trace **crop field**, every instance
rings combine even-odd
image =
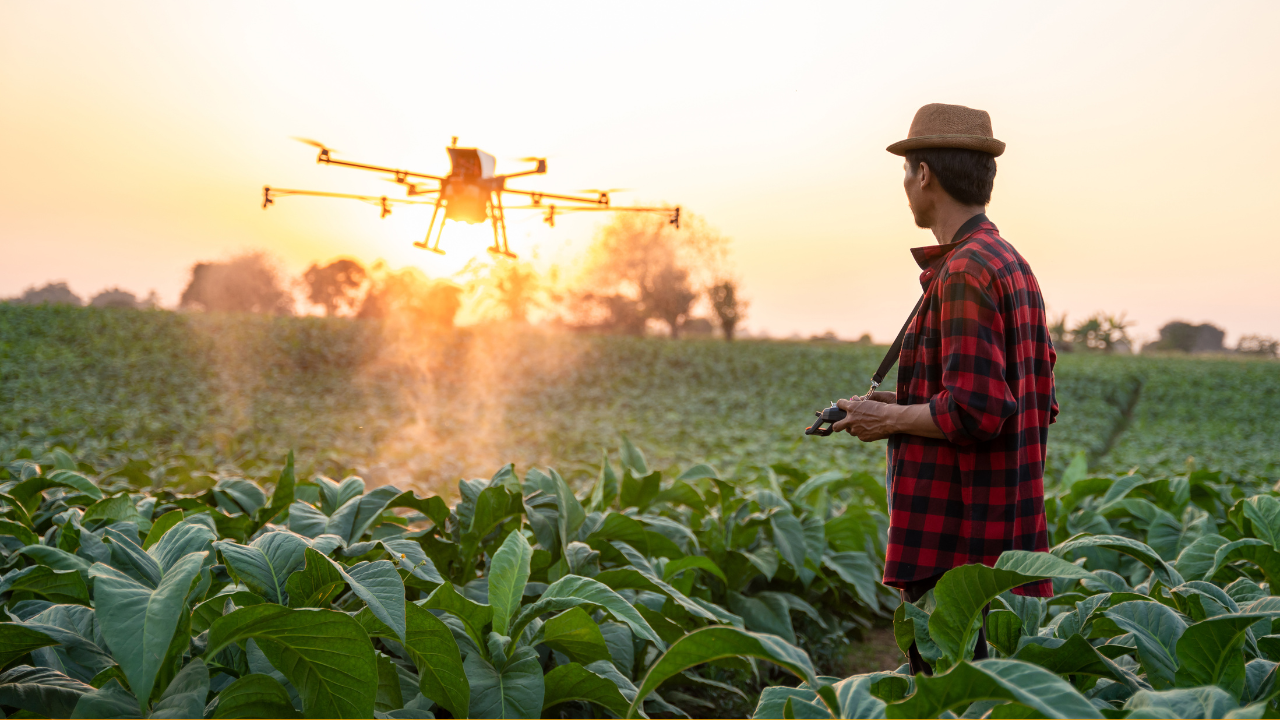
[[[883,348],[838,343],[670,341],[482,328],[424,337],[389,326],[343,321],[0,306],[0,674],[0,712],[53,717],[1265,717],[1279,713],[1280,597],[1271,592],[1280,574],[1280,363],[1230,358],[1063,356],[1056,372],[1062,415],[1052,430],[1047,505],[1052,553],[1006,552],[995,566],[956,567],[917,605],[879,584],[886,530],[883,445],[800,435],[814,408],[863,389]],[[896,660],[872,672],[850,666],[851,649],[872,633],[904,650],[914,641],[934,674],[913,676]],[[1054,598],[1022,598],[1010,589],[1052,578]],[[990,659],[973,660],[974,642],[986,607]]]

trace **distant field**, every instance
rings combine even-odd
[[[0,461],[64,446],[81,461],[163,481],[213,469],[253,476],[269,474],[292,447],[303,470],[336,475],[352,471],[368,478],[448,492],[459,476],[488,476],[505,463],[550,465],[579,478],[594,472],[603,449],[613,449],[624,432],[659,466],[712,462],[724,471],[784,463],[813,472],[836,468],[883,471],[883,443],[864,445],[849,438],[805,438],[801,433],[815,409],[840,396],[862,391],[884,348],[832,343],[642,339],[544,333],[528,329],[478,328],[427,337],[370,324],[337,319],[240,317],[0,304]],[[1280,469],[1280,363],[1260,360],[1064,355],[1056,371],[1062,415],[1050,434],[1050,473],[1083,451],[1096,472],[1181,471],[1190,460],[1197,466],[1275,478]]]

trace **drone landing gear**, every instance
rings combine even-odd
[[[494,245],[486,249],[492,254],[504,256],[511,259],[518,257],[509,250],[505,224],[505,213],[502,205],[500,192],[492,192],[490,202],[490,212],[494,233]]]
[[[426,237],[423,242],[415,242],[413,246],[423,249],[442,255],[446,254],[439,246],[445,223],[441,221],[439,230],[437,231],[434,246],[430,244],[431,235],[434,230],[438,214],[441,207],[443,198],[438,196],[433,211],[432,217]]]

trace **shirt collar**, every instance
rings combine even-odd
[[[940,245],[936,244],[917,248],[911,248],[911,252],[917,263],[924,270],[930,270],[937,262],[955,249],[978,229],[983,224],[991,224],[985,213],[979,213],[962,224],[953,237],[952,242],[946,245]]]

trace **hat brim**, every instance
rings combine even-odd
[[[896,155],[903,156],[910,151],[929,148],[949,148],[975,150],[999,156],[1004,152],[1006,146],[1004,142],[993,138],[973,135],[962,135],[946,134],[914,137],[894,143],[886,148],[888,152]]]

